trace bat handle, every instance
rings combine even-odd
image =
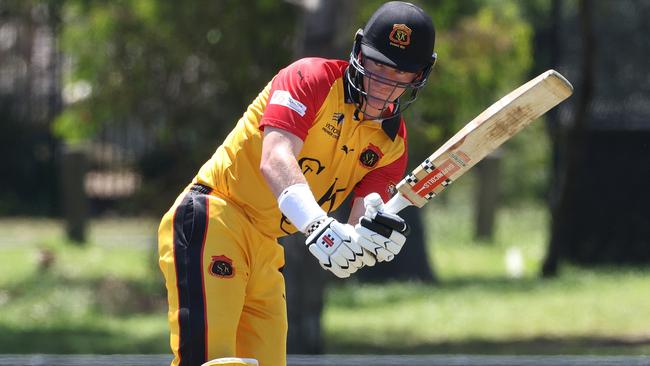
[[[383,211],[389,213],[395,214],[399,212],[403,209],[414,204],[406,198],[399,192],[389,200],[389,201],[385,203]]]

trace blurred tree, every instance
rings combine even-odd
[[[469,1],[463,6],[458,5],[450,6],[443,2],[427,7],[438,27],[437,50],[439,58],[431,80],[432,84],[420,97],[424,102],[416,104],[413,111],[418,122],[416,131],[421,131],[426,140],[422,142],[426,147],[415,149],[412,161],[416,164],[430,154],[431,143],[438,144],[443,142],[482,110],[526,79],[532,62],[531,47],[532,30],[522,17],[519,3],[515,1]]]
[[[296,10],[287,4],[262,1],[193,2],[182,7],[149,0],[134,2],[69,2],[64,7],[65,30],[63,47],[70,58],[70,71],[66,78],[66,86],[86,86],[90,91],[86,97],[68,105],[55,123],[55,131],[67,141],[77,141],[97,134],[100,127],[108,125],[137,126],[141,138],[136,150],[144,180],[139,202],[149,206],[159,206],[190,178],[196,169],[214,149],[218,140],[228,131],[243,108],[274,72],[290,60]],[[437,49],[440,59],[429,86],[408,116],[411,139],[411,161],[414,165],[470,118],[523,79],[530,65],[530,27],[521,19],[518,1],[440,1],[421,3],[432,15],[439,31]],[[357,20],[360,25],[382,1],[361,2]],[[265,27],[242,27],[246,24],[265,24]]]
[[[531,48],[532,29],[523,18],[519,1],[432,1],[419,3],[432,17],[437,30],[436,48],[438,62],[432,73],[429,83],[411,109],[406,112],[409,136],[409,169],[413,168],[478,113],[527,78],[532,61]],[[406,250],[391,263],[368,270],[370,279],[404,278],[404,267],[410,267],[411,278],[432,279],[434,275],[421,265],[415,266],[407,259],[409,255],[425,261],[428,257],[426,252],[407,246]],[[360,17],[368,17],[380,1],[365,2],[360,11]],[[420,222],[417,209],[411,208],[404,211],[410,222]],[[528,147],[524,144],[505,146],[506,154],[511,151],[518,153]],[[522,190],[521,186],[512,185],[512,190],[503,189],[506,195]]]
[[[464,71],[456,71],[465,77],[467,90],[460,89],[463,85],[451,82],[440,86],[434,75],[432,83],[425,90],[437,89],[424,95],[407,118],[409,124],[410,158],[412,166],[430,154],[432,143],[439,143],[453,131],[467,121],[453,115],[461,111],[469,115],[474,111],[466,111],[469,106],[479,111],[482,102],[496,97],[500,91],[507,90],[525,76],[530,62],[529,47],[529,29],[518,17],[516,3],[512,2],[503,9],[500,4],[488,5],[482,10],[480,2],[464,2],[442,1],[428,9],[435,19],[444,18],[443,24],[458,33],[457,39],[464,41],[456,48],[449,44],[442,46],[442,50],[449,50],[464,56],[459,60],[446,58],[445,62]],[[287,253],[287,267],[286,271],[289,314],[291,326],[289,332],[289,348],[291,352],[317,353],[321,351],[320,332],[320,313],[322,309],[322,293],[325,280],[321,270],[312,266],[303,249],[301,236],[283,240]],[[334,2],[318,2],[319,6],[305,12],[301,41],[297,47],[299,56],[312,55],[345,58],[351,43],[340,34],[353,34],[355,28],[334,21],[333,10],[343,6]],[[360,271],[357,277],[366,280],[407,279],[433,280],[433,274],[429,266],[419,209],[411,208],[403,212],[418,229],[409,239],[409,244],[393,262]],[[469,55],[473,49],[484,58],[502,57],[494,63],[495,67],[503,67],[502,74],[508,73],[509,79],[499,81],[489,66],[482,68],[486,63],[476,62],[476,58]],[[365,21],[383,1],[367,1],[360,4],[356,24],[363,25]],[[460,101],[458,109],[447,110],[452,96],[445,96],[445,101],[439,101],[435,92],[439,93],[454,93],[466,95],[465,99]],[[431,113],[442,113],[449,118],[447,124],[423,124],[427,110]],[[447,42],[446,29],[442,31],[438,21],[438,49],[440,55],[440,45]],[[453,71],[452,67],[434,70],[434,74]],[[434,132],[425,133],[427,139],[419,138],[421,130]],[[511,41],[507,32],[514,32],[516,41]],[[485,74],[479,77],[473,67]],[[448,128],[446,135],[441,132],[441,128]],[[353,13],[346,8],[345,14]],[[502,90],[492,90],[498,87]]]
[[[581,92],[577,102],[576,113],[573,126],[565,130],[557,143],[565,149],[563,169],[556,176],[558,188],[555,200],[551,202],[551,235],[548,249],[542,270],[542,275],[548,277],[556,275],[562,238],[572,229],[569,225],[568,215],[574,208],[570,206],[576,201],[570,199],[571,195],[576,193],[580,188],[577,184],[576,174],[584,153],[585,127],[588,117],[588,107],[592,100],[594,91],[594,56],[596,41],[593,26],[593,9],[589,0],[579,0],[580,35],[582,43],[581,68],[582,72],[580,88]]]
[[[287,344],[287,352],[297,354],[321,354],[324,350],[322,337],[321,322],[326,284],[333,276],[318,266],[312,255],[305,249],[305,238],[303,234],[297,233],[279,240],[285,249],[286,266],[283,273],[286,280],[287,306],[289,325]],[[357,3],[344,0],[312,1],[291,1],[301,7],[301,18],[296,36],[294,58],[311,57],[320,57],[344,59],[349,50],[353,33],[351,19],[346,17],[337,17],[336,13],[354,14],[357,10]],[[344,203],[333,215],[344,222],[349,212],[349,207]]]
[[[136,206],[157,213],[164,210],[205,160],[211,156],[219,142],[232,128],[246,106],[280,67],[288,63],[292,49],[292,40],[297,11],[284,2],[244,0],[187,2],[181,6],[173,2],[143,0],[104,2],[80,1],[65,2],[63,17],[66,24],[63,35],[63,47],[70,62],[65,84],[73,90],[88,90],[69,104],[54,123],[55,133],[69,143],[90,140],[106,129],[126,130],[136,136],[128,141],[131,154],[135,155],[144,182],[136,198]]]
[[[650,45],[647,35],[649,29],[650,3],[627,0],[615,1],[568,0],[554,2],[557,7],[557,34],[563,40],[558,43],[557,57],[562,71],[575,85],[574,96],[561,106],[557,123],[552,131],[557,159],[555,166],[551,200],[552,223],[549,247],[543,268],[543,275],[551,276],[557,273],[559,263],[564,260],[583,265],[619,264],[647,264],[650,259],[650,228],[647,224],[650,219],[650,168],[650,161],[648,152],[650,137],[650,114],[647,101],[650,96],[650,84],[644,76],[649,74],[648,52]]]
[[[13,0],[0,2],[0,154],[6,158],[0,168],[0,215],[51,215],[57,210],[57,200],[56,159],[57,142],[49,131],[49,122],[61,109],[60,75],[61,60],[57,42],[60,29],[60,1]]]

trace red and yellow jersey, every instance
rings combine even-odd
[[[326,212],[334,211],[350,193],[362,197],[372,192],[379,192],[386,201],[395,185],[404,175],[407,157],[406,134],[403,118],[399,117],[381,122],[376,120],[356,120],[355,115],[355,105],[347,93],[345,70],[348,64],[344,61],[315,58],[304,58],[281,70],[250,105],[235,127],[215,153],[201,168],[194,181],[208,186],[238,206],[259,230],[269,236],[277,237],[296,232],[295,228],[280,212],[275,198],[260,171],[263,130],[266,125],[289,131],[304,140],[304,145],[297,159],[304,175],[317,201]]]

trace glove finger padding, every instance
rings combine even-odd
[[[339,222],[333,222],[330,227],[334,233],[340,237],[342,241],[342,245],[332,257],[343,257],[347,261],[347,265],[351,268],[360,268],[363,264],[360,259],[364,254],[361,247],[356,241],[357,237],[354,229],[351,225],[338,223]]]
[[[323,269],[330,271],[340,278],[345,278],[349,277],[352,272],[346,269],[341,268],[339,264],[330,259],[331,258],[327,255],[315,245],[309,245],[308,249],[319,261],[320,264]]]
[[[331,218],[326,218],[317,224],[316,230],[308,236],[306,243],[310,252],[316,257],[323,268],[330,271],[340,278],[346,278],[363,266],[364,262],[360,259],[364,257],[364,252],[361,246],[356,242],[358,235],[352,225],[342,224]]]
[[[335,275],[340,278],[347,278],[352,274],[348,271],[341,269],[338,265],[328,266],[321,262],[320,264],[323,269],[331,272]]]
[[[365,216],[360,219],[360,223],[355,227],[356,231],[362,239],[359,239],[359,244],[366,249],[375,254],[378,261],[391,261],[401,250],[406,240],[406,236],[409,232],[410,228],[403,219],[396,215],[379,211],[375,215],[373,219]]]
[[[390,240],[364,227],[357,225],[356,229],[359,234],[359,244],[365,249],[375,256],[377,261],[381,262],[385,261],[389,261],[393,259],[394,255],[388,248]],[[392,244],[390,247],[393,248]]]
[[[365,212],[364,216],[373,219],[378,211],[383,211],[384,205],[383,199],[381,197],[378,193],[374,192],[369,194],[364,198],[364,202]]]
[[[365,248],[362,248],[363,254],[361,258],[362,265],[368,266],[370,267],[374,266],[377,262],[377,260],[374,253],[370,251]]]
[[[408,236],[410,232],[410,228],[408,224],[400,217],[398,215],[385,212],[377,212],[375,216],[372,220],[367,220],[381,225],[393,230],[397,231],[406,236]],[[388,234],[384,236],[389,236]]]
[[[402,234],[396,231],[392,231],[389,237],[386,237],[375,232],[365,227],[361,227],[356,230],[360,232],[360,236],[389,251],[390,253],[395,255],[399,253],[406,241],[406,237]],[[365,235],[361,235],[362,232]]]

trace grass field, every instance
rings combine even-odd
[[[431,224],[429,255],[438,279],[438,284],[394,283],[383,285],[360,284],[354,281],[328,288],[324,324],[327,353],[497,353],[650,354],[650,270],[612,269],[589,270],[564,266],[559,277],[543,281],[537,275],[545,251],[547,220],[545,209],[535,205],[502,209],[499,213],[495,238],[492,242],[475,242],[472,238],[472,211],[470,206],[452,196],[447,205],[436,201],[427,211],[427,221]],[[57,221],[32,219],[0,219],[0,229],[5,235],[0,241],[0,353],[166,353],[168,349],[165,302],[161,277],[157,269],[154,248],[156,220],[138,218],[93,221],[87,245],[77,246],[65,241],[62,227]],[[523,265],[520,277],[511,277],[506,270],[505,259],[508,252],[517,253]]]
[[[650,286],[648,270],[612,269],[586,270],[565,265],[559,278],[543,280],[538,277],[546,240],[544,232],[545,222],[542,211],[533,207],[501,210],[499,221],[501,229],[507,224],[511,231],[499,230],[493,243],[479,243],[471,241],[470,226],[456,232],[452,223],[466,227],[466,220],[457,219],[467,214],[467,208],[459,207],[452,209],[439,207],[439,220],[432,220],[433,230],[431,257],[440,283],[434,286],[416,283],[394,283],[386,285],[352,284],[330,289],[325,321],[330,347],[340,350],[392,353],[406,352],[413,353],[582,354],[650,354]],[[506,255],[516,247],[523,258],[524,268],[521,277],[514,278],[506,271]]]

